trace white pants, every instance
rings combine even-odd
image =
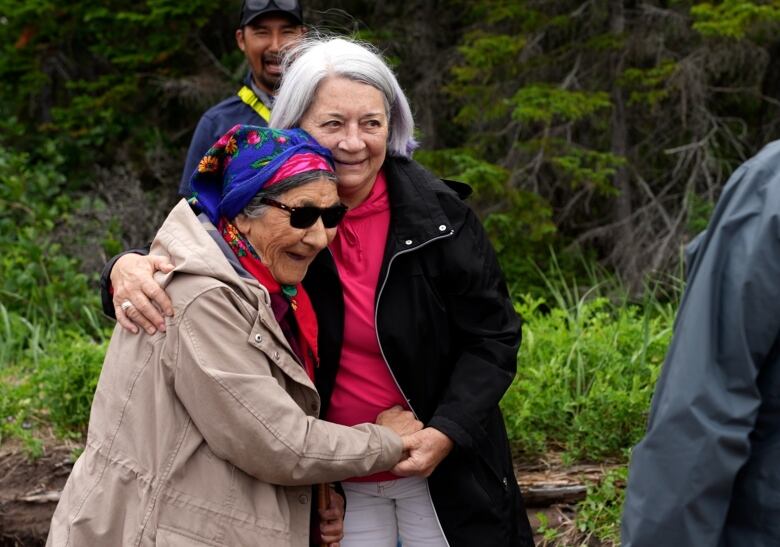
[[[433,508],[426,480],[419,477],[407,477],[390,481],[370,482],[342,482],[346,495],[346,511],[344,525],[344,537],[341,543],[342,547],[397,547],[399,538],[404,547],[444,547],[448,546]]]

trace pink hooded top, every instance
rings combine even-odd
[[[332,422],[349,426],[366,422],[373,423],[380,412],[394,405],[408,407],[380,351],[375,328],[375,298],[390,222],[390,211],[386,179],[381,170],[371,191],[364,202],[347,212],[330,247],[337,267],[343,289],[345,308],[344,337],[340,364],[326,419]],[[363,482],[369,481],[392,480],[398,478],[389,471],[351,480]]]

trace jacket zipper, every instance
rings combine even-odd
[[[390,258],[384,278],[380,287],[376,302],[374,317],[375,334],[382,358],[397,388],[401,394],[415,417],[419,418],[408,398],[401,387],[385,355],[379,335],[378,328],[378,314],[379,306],[382,294],[391,270],[392,264],[397,257],[407,253],[415,251],[432,243],[439,240],[449,238],[454,234],[454,230],[450,230],[450,232],[446,234],[432,238],[415,247],[399,251]],[[430,489],[426,477],[426,490],[433,509],[437,524],[442,536],[449,547],[449,542],[444,532],[431,496]]]

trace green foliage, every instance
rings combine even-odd
[[[589,482],[585,499],[577,504],[573,526],[553,527],[544,513],[535,514],[541,524],[534,532],[542,535],[543,541],[540,545],[560,545],[584,547],[591,545],[616,546],[620,544],[620,531],[619,526],[628,471],[627,466],[620,466],[608,470],[599,482]]]
[[[14,368],[0,369],[0,443],[9,438],[14,438],[19,440],[30,458],[40,457],[43,453],[43,443],[39,436],[35,435],[36,431],[33,427],[33,423],[30,419],[33,402],[31,386],[17,378],[18,371]]]
[[[728,173],[777,132],[777,49],[774,44],[780,18],[778,1],[668,2],[653,5],[653,10],[634,10],[623,4],[484,0],[470,3],[465,11],[469,25],[460,40],[445,89],[458,112],[454,119],[461,130],[450,132],[485,161],[508,169],[508,187],[537,194],[550,212],[550,221],[555,224],[557,251],[571,241],[586,242],[625,277],[632,290],[639,287],[649,265],[674,268],[678,246],[684,239],[677,223],[668,222],[679,217],[683,225],[699,223],[689,205],[689,192],[710,200],[717,194]],[[673,242],[659,251],[657,240]],[[510,236],[506,244],[517,244]]]
[[[652,108],[669,96],[668,80],[673,76],[678,68],[678,64],[669,58],[650,68],[627,68],[618,79],[618,83],[629,91],[629,103]]]
[[[92,401],[108,343],[103,342],[99,343],[73,331],[63,331],[46,349],[46,354],[39,362],[29,380],[35,388],[35,407],[36,417],[50,423],[60,435],[74,435],[79,439],[86,430]]]
[[[142,2],[116,0],[98,5],[87,1],[63,3],[0,0],[3,22],[0,26],[0,101],[3,116],[17,118],[30,128],[24,141],[14,145],[33,151],[42,140],[58,139],[70,167],[83,170],[95,163],[115,161],[117,149],[144,151],[149,144],[146,136],[149,128],[161,124],[180,132],[183,121],[191,125],[197,113],[181,116],[183,103],[166,91],[166,83],[196,72],[203,64],[204,41],[197,32],[208,24],[219,26],[225,19],[213,17],[224,9],[239,13],[236,3],[227,5],[199,0],[183,3],[170,0],[149,0]],[[236,68],[242,59],[226,55]],[[220,62],[212,56],[205,56],[211,62]]]
[[[547,545],[547,543],[558,539],[562,535],[560,530],[553,526],[551,526],[549,519],[546,514],[541,512],[534,514],[539,522],[538,527],[534,530],[535,534],[541,534],[544,543],[541,545]]]
[[[607,285],[598,286],[582,294],[576,287],[562,279],[549,283],[555,304],[540,298],[524,297],[518,304],[518,311],[524,319],[523,340],[518,358],[518,375],[502,402],[510,438],[523,453],[538,456],[549,450],[565,450],[567,460],[598,460],[608,457],[624,458],[626,451],[642,437],[646,423],[646,415],[655,382],[671,335],[673,312],[671,304],[661,304],[650,296],[641,304],[599,295],[607,292]]]
[[[529,192],[516,191],[508,193],[509,205],[507,211],[491,213],[484,218],[485,229],[493,241],[495,250],[505,275],[508,278],[512,294],[523,292],[535,292],[542,288],[537,283],[538,278],[534,264],[544,259],[550,245],[556,243],[556,230],[551,218],[552,212],[548,203],[537,195]]]
[[[42,323],[33,323],[17,313],[10,311],[0,303],[0,316],[2,337],[0,341],[0,355],[2,359],[0,363],[0,369],[16,364],[21,360],[37,365],[44,352],[44,347],[46,343],[53,335],[54,330],[51,324]]]
[[[502,82],[517,78],[518,68],[517,57],[526,43],[521,35],[487,34],[481,31],[476,31],[465,35],[462,45],[458,48],[464,61],[452,67],[452,82],[445,85],[446,92],[462,100],[460,110],[455,118],[458,123],[465,125],[500,119],[510,113],[512,106],[510,101],[503,99],[495,101],[496,97],[504,97],[508,92]]]
[[[592,484],[588,487],[586,499],[579,503],[577,508],[576,525],[579,532],[588,536],[593,536],[604,542],[611,542],[618,546],[620,538],[620,520],[624,499],[625,487],[627,482],[628,468],[624,466],[609,470],[598,484]]]
[[[53,325],[80,321],[82,309],[96,306],[97,296],[89,286],[87,277],[79,272],[77,261],[61,253],[61,248],[55,237],[74,209],[74,200],[62,192],[65,180],[60,170],[62,160],[51,146],[46,151],[47,161],[32,162],[28,154],[14,152],[0,146],[0,303],[10,312],[18,313],[28,321],[34,323],[44,320]]]
[[[612,179],[616,172],[617,168],[626,164],[626,159],[608,152],[602,152],[570,146],[565,146],[560,154],[551,157],[551,163],[560,173],[563,180],[569,180],[572,187],[584,186],[594,188],[606,195],[615,195],[619,192],[612,184]]]
[[[571,122],[578,121],[612,105],[607,94],[599,91],[593,92],[573,91],[542,84],[537,84],[524,87],[518,90],[510,100],[510,104],[513,106],[512,117],[516,120],[527,123],[534,122],[550,123],[554,120],[561,122]]]
[[[468,81],[488,77],[493,70],[510,60],[516,58],[525,45],[525,41],[522,36],[499,34],[488,34],[481,30],[467,34],[464,38],[464,44],[458,48],[465,60],[464,65],[455,67],[453,73],[457,80]]]
[[[707,2],[696,5],[691,8],[691,14],[694,19],[693,28],[706,37],[721,37],[735,39],[743,39],[747,34],[760,33],[768,37],[775,36],[780,22],[780,3],[773,1],[725,0],[715,5]]]
[[[478,158],[478,154],[475,150],[467,149],[448,149],[432,151],[421,150],[415,154],[415,159],[430,169],[441,178],[449,178],[469,184],[477,195],[482,195],[492,197],[501,196],[506,189],[509,173],[505,168]]]
[[[79,273],[79,262],[63,253],[58,237],[66,229],[80,202],[62,191],[66,183],[62,171],[63,160],[50,140],[38,152],[38,158],[0,146],[0,440],[9,437],[19,438],[32,458],[42,453],[42,439],[51,428],[59,435],[81,435],[85,429],[92,398],[106,344],[93,342],[93,338],[104,339],[106,326],[95,311],[99,309],[97,292],[84,274]]]
[[[475,195],[468,201],[478,210],[484,210],[486,204],[502,203],[499,210],[495,207],[483,215],[484,225],[493,243],[504,272],[515,286],[522,287],[521,291],[529,291],[537,278],[534,263],[543,260],[547,253],[548,246],[554,242],[556,230],[551,218],[552,212],[548,203],[536,194],[520,190],[508,184],[509,171],[499,166],[479,159],[477,151],[466,149],[449,149],[445,150],[418,152],[415,157],[439,176],[467,183],[472,187]]]
[[[39,455],[42,445],[40,440],[51,427],[58,436],[81,438],[86,431],[92,400],[104,357],[107,342],[96,342],[77,330],[63,330],[43,329],[44,335],[38,338],[38,343],[16,353],[15,362],[7,363],[0,370],[0,440],[7,437],[19,438],[33,457]]]

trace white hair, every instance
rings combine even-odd
[[[409,103],[394,74],[380,55],[370,45],[343,38],[306,38],[286,52],[283,64],[283,75],[271,116],[269,127],[287,129],[299,126],[301,120],[313,102],[319,85],[327,78],[332,76],[341,77],[370,85],[382,92],[389,121],[388,152],[391,156],[409,157],[418,145],[413,135],[414,123]]]

